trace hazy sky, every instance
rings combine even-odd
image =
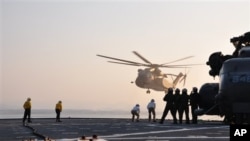
[[[131,52],[136,51],[152,62],[161,64],[191,55],[195,57],[174,64],[197,63],[206,63],[210,54],[220,50],[224,54],[231,54],[235,48],[229,42],[232,37],[241,35],[250,30],[250,1],[236,0],[218,0],[214,1],[204,0],[171,0],[149,0],[145,1],[139,0],[62,0],[1,0],[0,10],[1,30],[0,38],[1,42],[1,89],[0,102],[1,108],[21,108],[27,97],[31,97],[34,109],[53,108],[58,100],[62,100],[65,109],[80,109],[103,110],[109,109],[122,110],[129,110],[138,102],[142,110],[146,110],[146,105],[153,97],[156,101],[158,110],[162,110],[165,104],[162,100],[164,93],[151,90],[151,94],[146,94],[146,89],[140,89],[130,82],[135,80],[139,67],[129,66],[107,63],[107,59],[97,57],[96,54],[100,54],[134,61],[143,62]],[[185,87],[190,91],[193,86],[199,87],[203,84],[209,82],[217,82],[219,78],[213,79],[208,73],[209,67],[206,65],[190,67]],[[161,69],[166,73],[174,73],[185,72],[185,69]],[[183,88],[181,83],[178,87]]]

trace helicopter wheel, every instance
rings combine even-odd
[[[149,89],[145,92],[148,94],[150,94],[150,90]]]

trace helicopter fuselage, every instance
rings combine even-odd
[[[221,112],[224,115],[230,117],[236,116],[238,114],[245,114],[250,115],[250,93],[249,95],[250,89],[250,59],[249,57],[245,58],[241,57],[239,58],[235,58],[225,61],[220,72],[219,92],[216,100],[218,101]],[[250,119],[248,119],[249,123]]]
[[[180,79],[180,78],[184,76],[181,72],[179,75],[176,75],[176,79],[171,82],[167,79],[165,75],[161,73],[161,71],[157,68],[158,69],[147,68],[145,69],[139,69],[138,71],[138,75],[135,81],[135,83],[138,87],[148,89],[152,89],[158,91],[165,91],[169,88],[174,88],[177,83]]]

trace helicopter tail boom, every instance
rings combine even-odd
[[[180,80],[186,76],[187,75],[184,75],[181,71],[176,77],[173,82],[173,86],[175,89],[175,87]]]

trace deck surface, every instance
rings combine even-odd
[[[142,141],[156,141],[154,140],[163,141],[228,141],[231,139],[229,137],[230,133],[229,125],[225,125],[218,121],[201,121],[197,124],[172,124],[172,120],[167,120],[162,124],[157,123],[159,122],[150,123],[145,119],[138,122],[133,122],[129,119],[96,118],[75,118],[73,119],[62,119],[62,122],[55,122],[55,119],[33,119],[32,123],[30,123],[25,126],[23,126],[21,119],[0,119],[0,140],[11,141],[30,140],[28,139],[36,140],[44,140],[44,136],[54,140],[78,140],[82,136],[86,136],[89,140],[92,135],[96,134],[100,139],[108,140],[125,141],[129,140]]]

